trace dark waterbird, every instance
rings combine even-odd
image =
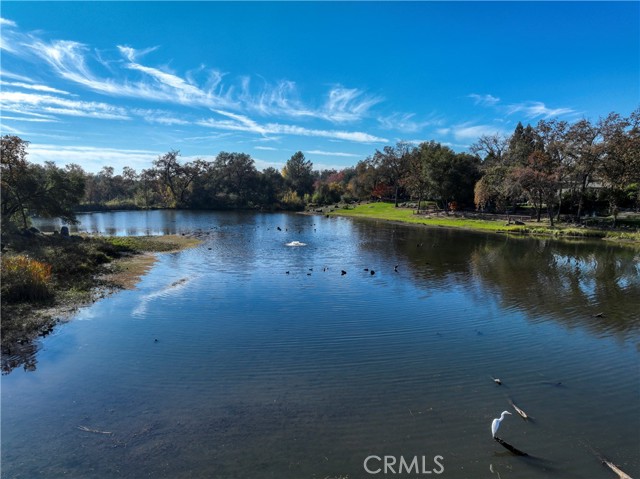
[[[341,271],[341,275],[345,275],[348,273],[346,271],[342,270]]]

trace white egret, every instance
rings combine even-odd
[[[511,414],[511,413],[507,411],[503,411],[500,417],[501,418],[498,418],[494,419],[491,426],[492,436],[495,437],[498,430],[501,422],[504,418],[506,414],[512,415]]]

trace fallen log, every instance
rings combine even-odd
[[[614,464],[609,461],[603,459],[602,462],[607,466],[615,473],[618,475],[619,479],[632,479],[631,477],[621,470]]]
[[[524,411],[517,406],[515,404],[513,401],[510,401],[510,403],[514,409],[524,420],[528,420],[529,418],[525,411]]]
[[[603,465],[605,465],[617,475],[619,479],[633,479],[623,471],[610,461],[609,461],[599,453],[593,449],[594,448],[589,447],[592,453],[601,461]]]

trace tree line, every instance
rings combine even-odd
[[[105,166],[99,173],[87,173],[77,163],[58,168],[52,161],[38,166],[27,161],[28,142],[16,136],[2,136],[2,223],[28,225],[28,215],[57,216],[72,222],[77,208],[177,208],[210,209],[251,208],[298,210],[307,206],[376,199],[393,200],[397,206],[400,201],[432,201],[442,210],[471,209],[496,212],[511,212],[524,203],[532,207],[538,220],[546,213],[552,225],[564,214],[579,220],[587,211],[612,214],[616,218],[620,208],[639,208],[640,202],[640,107],[627,117],[612,113],[594,123],[585,119],[572,123],[556,120],[541,120],[535,126],[519,123],[511,135],[483,135],[465,152],[457,153],[447,146],[432,140],[416,145],[401,141],[378,150],[354,166],[339,170],[316,170],[300,151],[292,155],[281,170],[271,167],[259,172],[252,157],[245,153],[220,152],[212,162],[203,160],[181,161],[180,151],[172,150],[158,157],[149,168],[138,172],[127,166],[117,175],[113,167]]]

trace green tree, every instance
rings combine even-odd
[[[179,163],[178,158],[181,154],[176,150],[172,150],[167,153],[158,157],[153,163],[159,179],[164,188],[164,195],[167,206],[172,207],[183,207],[187,206],[192,183],[202,172],[206,167],[206,163],[202,160],[196,160],[193,162],[183,164]]]
[[[455,204],[461,205],[473,203],[475,184],[480,177],[479,168],[479,158],[465,153],[456,154],[452,149],[435,142],[420,144],[420,153],[423,157],[428,192],[432,199],[436,200],[443,209],[447,209]]]
[[[313,172],[313,165],[311,161],[305,159],[304,154],[300,151],[298,151],[288,160],[283,169],[282,175],[285,179],[288,186],[297,193],[300,198],[307,194],[311,194],[313,190],[314,177]]]
[[[84,194],[85,180],[84,174],[76,165],[65,169],[57,168],[53,162],[47,162],[43,165],[31,164],[26,160],[28,143],[17,136],[4,135],[1,140],[1,173],[2,223],[3,229],[17,223],[21,223],[24,228],[28,227],[30,213],[45,217],[58,217],[68,222],[72,223],[76,221],[74,207],[78,205]]]
[[[220,182],[220,188],[230,196],[237,196],[238,200],[239,206],[245,206],[249,198],[249,194],[254,190],[257,182],[258,173],[255,167],[255,163],[249,154],[241,153],[234,153],[220,152],[215,159],[213,166],[216,175]]]
[[[507,152],[507,164],[512,167],[519,166],[526,166],[530,156],[534,151],[543,149],[535,130],[528,124],[525,128],[520,121],[509,140]]]
[[[368,199],[372,196],[372,192],[376,186],[380,181],[380,177],[379,173],[375,167],[371,158],[367,158],[367,159],[359,161],[354,168],[354,173],[348,184],[348,189],[354,197],[361,199]]]
[[[425,197],[428,191],[429,184],[428,171],[428,162],[427,158],[432,151],[438,149],[440,145],[432,141],[430,142],[424,142],[414,149],[409,153],[408,170],[408,174],[405,180],[405,183],[412,196],[418,198],[418,202],[417,209],[420,210],[421,202]]]
[[[277,204],[283,197],[286,191],[286,183],[284,178],[280,172],[276,168],[268,167],[259,175],[258,184],[258,198],[260,203],[266,206],[272,206]]]

